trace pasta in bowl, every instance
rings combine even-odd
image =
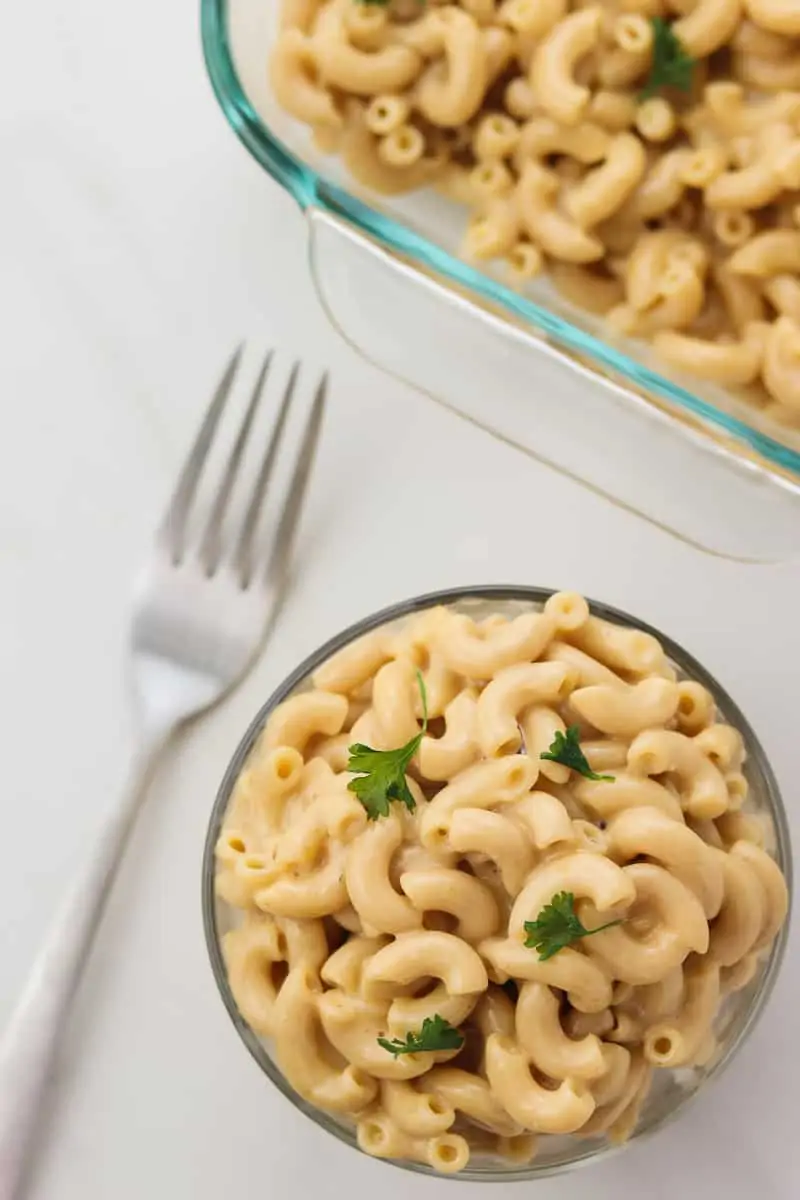
[[[620,613],[569,594],[514,587],[469,589],[423,597],[377,614],[328,643],[298,668],[257,715],[227,771],[212,814],[204,861],[204,914],[211,961],[224,1001],[246,1045],[273,1082],[304,1112],[347,1143],[410,1168],[482,1180],[535,1177],[587,1160],[661,1125],[731,1058],[763,1006],[780,963],[788,922],[790,856],[785,816],[776,784],[750,727],[719,685],[677,645]]]

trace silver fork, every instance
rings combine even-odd
[[[0,1046],[0,1200],[13,1200],[18,1196],[40,1114],[55,1050],[129,833],[140,806],[156,754],[181,723],[214,704],[242,678],[254,662],[285,589],[291,547],[311,469],[325,405],[327,376],[318,382],[308,414],[284,504],[266,551],[258,548],[257,531],[293,397],[299,389],[299,363],[293,366],[237,537],[228,538],[224,521],[271,364],[271,353],[264,361],[199,540],[189,537],[189,517],[197,507],[198,484],[238,370],[243,347],[232,356],[213,397],[156,537],[151,558],[138,583],[133,608],[131,651],[135,691],[141,718],[141,741],[126,788],[98,831],[95,845],[54,920]]]

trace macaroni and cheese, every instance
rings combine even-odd
[[[680,679],[655,636],[600,619],[576,594],[556,593],[537,611],[477,620],[445,607],[430,608],[355,640],[319,666],[310,685],[273,709],[233,790],[216,847],[216,893],[236,917],[222,941],[230,988],[243,1019],[268,1043],[288,1083],[309,1103],[354,1123],[360,1148],[376,1156],[420,1161],[442,1172],[460,1171],[473,1156],[495,1154],[517,1164],[532,1160],[544,1137],[602,1137],[622,1142],[634,1129],[656,1072],[708,1063],[716,1053],[717,1018],[727,995],[751,982],[788,912],[787,885],[773,857],[770,823],[748,807],[743,737],[720,718],[712,697],[700,683]]]
[[[800,428],[800,203],[800,16],[786,0],[453,0],[283,0],[281,28],[269,63],[272,88],[281,106],[310,127],[321,151],[338,153],[354,179],[373,191],[391,195],[430,185],[472,210],[462,248],[469,259],[501,261],[509,283],[521,286],[547,268],[555,286],[568,301],[605,316],[615,333],[649,339],[672,367],[733,389],[784,424]]]

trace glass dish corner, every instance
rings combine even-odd
[[[426,223],[381,209],[374,200],[361,199],[329,165],[291,144],[297,140],[296,124],[287,119],[265,119],[266,72],[263,65],[276,17],[262,0],[201,0],[202,50],[213,89],[229,125],[256,160],[312,217],[312,224],[323,228],[324,269],[337,254],[352,255],[347,267],[351,274],[360,268],[351,250],[356,244],[373,258],[371,283],[387,276],[392,265],[404,272],[402,286],[425,284],[441,304],[460,302],[464,324],[494,324],[496,342],[513,335],[525,341],[529,368],[533,349],[544,350],[592,380],[605,395],[606,412],[639,409],[637,437],[646,422],[650,447],[670,423],[672,434],[702,450],[706,463],[715,457],[741,491],[741,512],[748,514],[768,486],[774,497],[754,516],[752,533],[732,532],[730,537],[699,516],[693,529],[691,515],[658,512],[659,502],[643,490],[641,478],[622,488],[607,480],[598,465],[549,446],[533,413],[528,421],[507,411],[484,416],[470,400],[448,396],[432,372],[412,373],[404,359],[399,367],[379,344],[373,316],[357,314],[347,303],[347,290],[317,273],[317,288],[332,320],[358,350],[478,424],[696,544],[726,556],[754,561],[772,561],[800,552],[800,434],[786,431],[791,444],[780,441],[755,411],[752,422],[739,415],[741,400],[729,411],[650,366],[644,351],[640,360],[569,319],[459,259],[454,252],[414,226]],[[242,64],[242,47],[262,58],[258,69]],[[776,505],[785,510],[781,535],[774,535]],[[619,431],[611,430],[609,439],[628,434],[621,417]],[[742,517],[731,513],[730,525],[742,524]],[[724,494],[719,506],[731,509]],[[234,9],[238,32],[231,29]],[[767,538],[762,553],[759,534]]]

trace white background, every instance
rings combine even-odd
[[[514,581],[582,589],[661,626],[705,662],[747,711],[773,762],[793,816],[798,774],[798,567],[744,567],[702,555],[505,447],[358,361],[329,328],[311,291],[303,216],[240,148],[212,100],[201,61],[196,0],[112,4],[98,0],[5,5],[0,60],[0,694],[3,737],[0,855],[0,1020],[7,1013],[59,894],[103,805],[123,774],[132,734],[123,667],[129,583],[214,378],[234,342],[243,334],[309,353],[333,370],[333,397],[303,529],[297,580],[268,651],[248,681],[224,706],[188,731],[164,765],[135,835],[72,1024],[65,1029],[59,1081],[31,1188],[35,1200],[211,1200],[224,1192],[297,1198],[343,1188],[360,1197],[444,1196],[454,1184],[414,1178],[357,1155],[316,1129],[274,1093],[239,1042],[219,1001],[207,963],[200,925],[199,865],[207,817],[225,763],[256,707],[297,660],[349,621],[415,592],[461,583]],[[740,1200],[791,1200],[800,1193],[797,995],[800,979],[795,939],[766,1017],[733,1067],[682,1120],[650,1142],[583,1173],[535,1185],[550,1200],[728,1196]]]

